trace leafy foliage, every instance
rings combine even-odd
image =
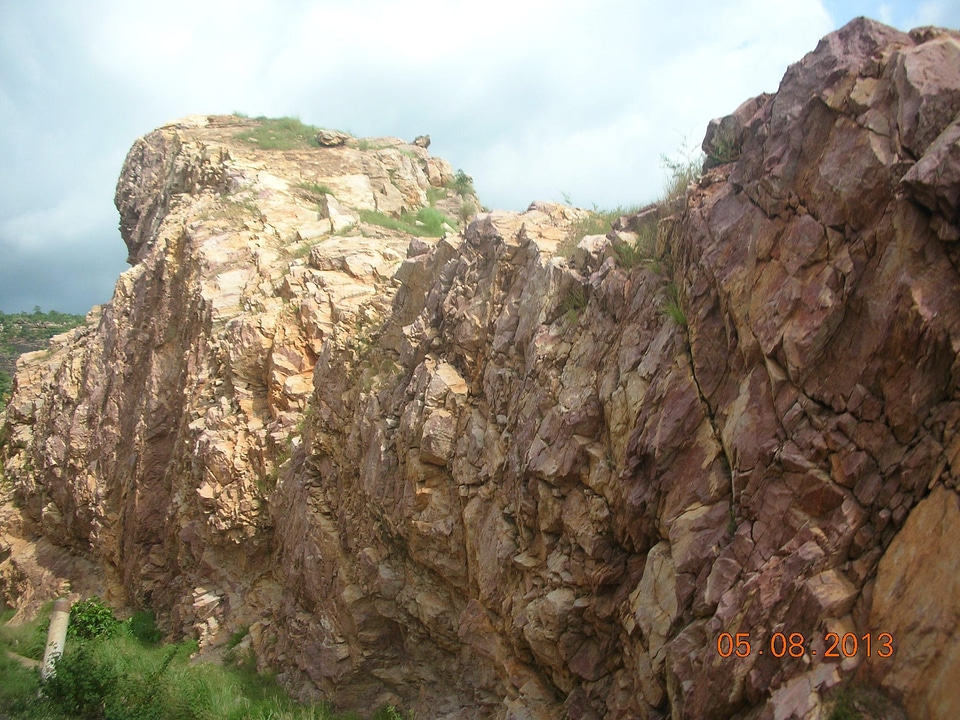
[[[75,603],[71,609],[68,630],[68,636],[88,640],[113,637],[120,631],[121,623],[115,616],[112,610],[96,597]]]
[[[5,652],[0,652],[0,710],[4,711],[14,717],[43,717],[29,714],[36,704],[36,698],[39,687],[39,675],[37,671],[26,668],[15,660],[7,656]]]
[[[381,708],[373,715],[372,720],[407,720],[407,716],[401,711],[395,707],[389,705]]]
[[[740,155],[740,147],[735,144],[735,142],[724,136],[715,137],[707,157],[716,165],[721,165],[736,160]]]
[[[12,376],[3,370],[0,370],[0,410],[4,407],[12,392]]]
[[[43,683],[43,693],[51,704],[58,710],[73,717],[94,719],[108,716],[106,712],[108,706],[116,705],[113,699],[123,678],[118,668],[106,663],[98,657],[93,648],[87,645],[80,645],[74,652],[57,660],[56,665],[56,673]]]
[[[476,195],[472,177],[466,174],[462,169],[458,169],[453,179],[446,183],[445,187],[453,191],[462,196],[469,195]]]
[[[439,188],[431,186],[426,189],[426,194],[428,202],[431,207],[434,207],[438,201],[447,197],[448,193],[448,188]]]
[[[133,614],[127,622],[130,634],[139,641],[147,645],[154,645],[158,643],[162,640],[163,635],[156,626],[155,614],[151,611],[140,611]]]
[[[475,204],[469,201],[463,201],[460,206],[458,214],[462,222],[467,223],[472,217],[476,215],[476,208]]]
[[[68,639],[64,654],[57,662],[55,675],[41,683],[38,670],[25,668],[5,655],[8,648],[23,652],[22,646],[12,644],[16,638],[31,636],[44,624],[42,618],[21,627],[0,626],[0,716],[14,720],[240,720],[248,717],[269,720],[344,720],[355,715],[335,715],[325,704],[299,704],[287,696],[270,673],[258,673],[251,654],[238,666],[190,662],[190,657],[198,649],[195,641],[161,645],[152,612],[137,612],[129,621],[121,622],[98,600],[79,603],[78,617],[92,628],[92,640],[78,635]],[[399,709],[385,706],[373,716],[379,720],[400,720],[408,717]],[[101,633],[104,626],[116,629]]]

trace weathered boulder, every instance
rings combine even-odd
[[[347,133],[339,131],[327,129],[322,129],[316,133],[316,139],[319,145],[323,147],[338,147],[343,145],[353,137]]]

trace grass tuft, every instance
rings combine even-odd
[[[558,254],[569,258],[580,242],[584,237],[592,235],[607,235],[611,229],[611,225],[618,217],[635,213],[641,206],[632,206],[628,207],[618,206],[614,208],[602,209],[595,207],[584,217],[573,224],[567,232],[567,238],[558,246]]]
[[[431,186],[427,188],[426,193],[427,199],[430,206],[434,207],[438,201],[447,197],[448,195],[448,188],[439,188]]]
[[[578,285],[570,288],[566,293],[561,303],[561,309],[567,322],[574,325],[578,320],[581,312],[586,308],[588,301],[584,288]]]
[[[470,219],[476,215],[476,205],[470,201],[463,201],[460,206],[459,211],[459,218],[464,223],[468,223]]]
[[[325,185],[310,181],[301,181],[296,184],[296,187],[317,196],[324,195],[334,195],[334,191]]]
[[[702,152],[698,149],[688,147],[672,157],[661,155],[661,164],[667,170],[668,178],[662,195],[661,202],[674,210],[679,210],[686,197],[688,187],[700,177],[702,170],[704,157]]]
[[[406,212],[401,214],[398,219],[377,211],[369,210],[361,210],[359,214],[362,222],[379,226],[417,236],[428,237],[442,237],[446,232],[444,225],[453,228],[457,223],[433,207],[424,207],[414,214]]]
[[[666,289],[666,298],[663,307],[663,311],[666,316],[680,327],[686,327],[687,321],[686,315],[680,302],[679,292],[677,286],[671,282]]]
[[[249,625],[244,625],[232,634],[226,646],[228,650],[234,648],[242,642],[245,637],[249,634]]]
[[[626,269],[631,269],[642,264],[657,270],[656,245],[657,224],[655,220],[642,225],[638,230],[636,242],[630,243],[613,243],[612,248],[619,264]]]
[[[736,160],[740,154],[740,147],[735,144],[735,142],[726,137],[719,136],[714,138],[714,141],[707,156],[714,165],[722,165]]]
[[[312,147],[319,147],[315,137],[320,128],[302,123],[299,119],[294,117],[268,118],[262,116],[255,119],[261,124],[255,127],[245,130],[235,135],[236,139],[249,143],[265,150],[285,150],[304,149]]]

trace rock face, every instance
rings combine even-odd
[[[291,691],[360,710],[397,702],[426,718],[827,718],[834,687],[869,687],[882,706],[876,717],[953,718],[959,705],[956,571],[960,544],[960,365],[960,212],[960,34],[930,28],[905,34],[861,18],[829,36],[785,76],[778,93],[753,99],[707,130],[708,170],[681,203],[660,206],[656,261],[627,267],[614,246],[633,240],[651,216],[621,219],[607,238],[588,237],[571,253],[564,243],[583,212],[541,202],[524,213],[484,212],[460,234],[425,240],[360,221],[362,209],[394,214],[423,207],[453,175],[422,147],[391,139],[271,153],[235,141],[239,119],[218,118],[161,128],[133,146],[117,188],[117,204],[133,267],[120,277],[114,299],[81,328],[21,363],[4,427],[3,468],[13,490],[4,515],[2,586],[8,602],[26,606],[71,579],[124,604],[153,606],[172,635],[192,634],[214,648],[247,624],[259,664],[275,668]],[[96,570],[71,570],[68,554]]]

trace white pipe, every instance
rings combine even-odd
[[[50,616],[50,622],[41,671],[41,677],[45,680],[55,674],[55,664],[57,660],[63,653],[69,620],[71,603],[68,599],[62,598],[56,601]]]

